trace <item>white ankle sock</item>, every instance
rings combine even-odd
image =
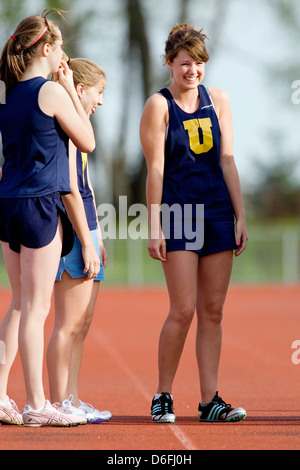
[[[155,400],[159,398],[161,395],[161,393],[156,393],[154,397]],[[170,394],[171,399],[173,399],[173,395]]]

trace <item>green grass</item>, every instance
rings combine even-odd
[[[300,245],[300,225],[279,223],[275,225],[268,224],[263,226],[252,223],[248,228],[249,239],[247,248],[243,254],[234,259],[233,271],[231,280],[235,283],[280,282],[298,282],[300,278]],[[108,255],[108,265],[105,271],[105,285],[152,285],[165,283],[161,263],[150,258],[147,248],[148,240],[106,240],[105,244]],[[8,285],[8,280],[1,252],[0,253],[0,285]]]
[[[300,265],[300,227],[282,225],[274,226],[252,226],[248,228],[249,238],[246,250],[238,257],[234,259],[232,282],[239,283],[272,282],[296,282],[300,280],[298,269]],[[106,283],[159,284],[164,282],[163,270],[160,262],[151,259],[147,250],[147,240],[130,241],[129,249],[125,240],[114,241],[108,240],[106,246],[109,257],[108,267],[106,271]]]
[[[5,266],[3,258],[3,256],[2,251],[0,246],[0,286],[3,285],[8,285],[9,283],[9,282]]]

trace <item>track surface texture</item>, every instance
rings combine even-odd
[[[190,330],[176,377],[173,391],[175,412],[177,419],[175,424],[152,424],[150,413],[151,401],[157,385],[157,349],[159,333],[169,307],[168,296],[165,288],[112,288],[101,286],[93,322],[86,341],[80,387],[81,400],[91,403],[98,409],[109,409],[114,415],[109,422],[96,425],[88,425],[71,428],[32,428],[0,425],[0,450],[104,450],[105,460],[118,458],[117,451],[129,451],[129,455],[135,455],[136,451],[188,452],[203,450],[298,450],[300,446],[300,367],[297,363],[297,349],[292,348],[293,342],[300,339],[299,309],[300,305],[300,285],[271,285],[249,286],[231,285],[224,309],[223,332],[223,344],[218,387],[220,396],[234,406],[243,406],[247,411],[247,420],[237,423],[198,423],[197,410],[199,399],[199,388],[194,348],[195,336],[195,318]],[[21,411],[25,403],[23,376],[18,356],[12,370],[9,385],[9,396],[15,400]],[[0,293],[1,319],[10,303],[10,290],[1,289]],[[45,327],[46,345],[51,333],[54,313],[52,308]],[[47,372],[45,367],[45,389],[48,394]]]

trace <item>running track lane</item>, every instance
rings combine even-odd
[[[292,342],[300,340],[299,315],[300,285],[292,286],[231,286],[224,311],[223,346],[220,370],[219,389],[220,395],[235,406],[243,406],[248,412],[248,418],[240,423],[199,423],[197,419],[197,409],[199,398],[199,389],[194,351],[195,321],[191,328],[174,384],[174,403],[177,420],[174,425],[152,423],[150,415],[150,405],[157,383],[157,351],[158,335],[168,309],[168,298],[165,288],[134,289],[126,288],[101,288],[93,323],[86,342],[81,379],[81,398],[101,409],[110,409],[113,414],[111,421],[100,425],[87,425],[69,429],[8,427],[0,425],[0,449],[45,449],[153,450],[174,451],[246,449],[300,449],[300,412],[299,381],[300,365],[292,364]],[[9,394],[22,410],[25,401],[19,356],[14,365],[9,386]],[[1,291],[1,316],[5,313],[10,301],[9,291]],[[53,320],[53,309],[46,323],[46,342],[50,336]],[[48,391],[46,370],[45,386]]]

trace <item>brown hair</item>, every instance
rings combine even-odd
[[[87,59],[81,58],[76,58],[68,60],[68,64],[69,68],[73,71],[73,79],[75,87],[81,82],[87,88],[95,86],[102,77],[106,79],[105,73],[102,68],[93,62]]]
[[[5,45],[2,52],[0,62],[0,79],[5,83],[7,91],[14,87],[21,78],[29,64],[37,55],[38,45],[48,43],[53,46],[59,38],[58,31],[60,30],[54,21],[46,19],[48,14],[54,12],[62,16],[61,11],[54,9],[45,9],[41,15],[31,16],[24,19],[20,22],[12,36],[8,40]],[[43,35],[41,35],[45,28],[47,28]]]
[[[187,51],[194,60],[200,61],[206,63],[209,59],[209,55],[207,51],[205,43],[205,39],[208,39],[206,35],[202,33],[203,29],[199,30],[195,29],[193,26],[186,24],[181,24],[172,28],[165,45],[165,54],[164,58],[166,63],[169,61],[172,62],[177,55],[180,50],[183,49]]]

